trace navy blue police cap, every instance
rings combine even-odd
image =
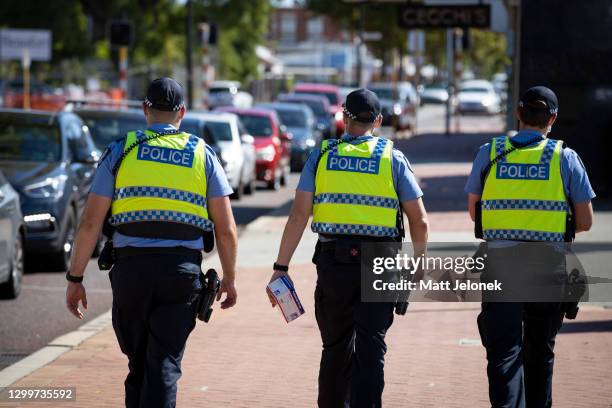
[[[171,78],[165,77],[164,77],[153,80],[148,88],[144,103],[151,108],[162,111],[177,111],[184,107],[183,87],[178,82]]]
[[[556,94],[549,88],[542,86],[536,86],[528,89],[522,96],[518,105],[523,108],[534,109],[546,109],[550,114],[554,114],[558,112],[558,100]]]
[[[375,93],[365,88],[360,88],[348,94],[345,102],[343,105],[343,113],[353,120],[365,123],[373,123],[380,114],[381,113],[381,109],[379,100]]]

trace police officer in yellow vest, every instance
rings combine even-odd
[[[488,242],[488,261],[482,280],[491,275],[503,277],[507,285],[517,291],[509,298],[502,294],[497,302],[483,301],[482,310],[478,318],[478,326],[483,344],[487,352],[490,403],[494,407],[521,407],[538,408],[552,406],[552,380],[555,338],[566,315],[565,304],[557,301],[538,301],[545,293],[540,289],[534,292],[540,296],[519,301],[509,301],[522,291],[529,292],[536,273],[565,271],[562,243],[571,241],[575,232],[587,231],[592,225],[592,212],[591,199],[595,197],[583,164],[576,153],[563,145],[563,141],[546,138],[557,117],[558,101],[553,91],[543,86],[529,88],[522,96],[516,113],[520,124],[519,132],[513,137],[499,136],[480,148],[466,186],[470,215],[476,223],[476,235]]]
[[[149,129],[132,131],[109,146],[101,158],[77,233],[71,266],[66,276],[69,282],[66,297],[68,310],[80,319],[84,318],[78,303],[87,308],[86,292],[82,282],[85,269],[98,239],[109,208],[112,214],[110,222],[114,228],[112,239],[114,244],[115,263],[109,274],[113,295],[112,321],[121,350],[128,358],[129,373],[125,381],[125,403],[127,407],[175,407],[177,382],[181,374],[180,364],[187,339],[195,324],[195,307],[193,296],[201,287],[200,279],[203,243],[212,239],[213,229],[223,269],[221,292],[227,294],[220,308],[233,307],[237,297],[234,281],[237,242],[235,225],[228,197],[232,192],[221,166],[212,149],[197,137],[178,130],[185,111],[182,86],[170,78],[160,78],[150,84],[142,107]]]
[[[363,88],[348,94],[343,110],[346,133],[341,139],[324,141],[322,149],[316,149],[309,157],[302,173],[291,212],[284,231],[271,281],[288,274],[290,260],[300,240],[309,218],[313,214],[311,230],[320,235],[313,261],[317,267],[317,282],[315,296],[315,312],[323,343],[323,348],[320,365],[318,403],[320,407],[380,407],[384,381],[383,375],[384,357],[386,350],[385,335],[393,320],[393,304],[361,302],[360,280],[359,245],[365,241],[396,241],[399,234],[396,217],[400,204],[407,216],[413,242],[423,244],[427,241],[428,227],[427,216],[421,200],[422,193],[407,160],[402,153],[394,148],[390,140],[372,136],[371,131],[381,125],[380,102],[374,93]]]

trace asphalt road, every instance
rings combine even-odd
[[[65,295],[66,283],[63,272],[49,272],[44,270],[44,262],[40,262],[41,266],[36,266],[34,271],[25,273],[22,292],[16,300],[0,300],[0,370],[44,346],[56,337],[76,329],[82,324],[109,310],[112,302],[110,285],[107,272],[99,271],[95,258],[87,266],[84,284],[87,291],[89,308],[85,313],[85,321],[80,321],[69,314],[65,307]],[[299,174],[292,174],[287,186],[275,191],[258,188],[252,196],[245,195],[241,200],[232,200],[232,207],[239,230],[260,216],[292,200]]]
[[[63,272],[47,272],[42,261],[39,266],[25,275],[22,293],[17,300],[0,300],[0,369],[13,363],[45,345],[58,336],[74,330],[84,323],[71,316],[66,309],[64,296],[66,284]],[[449,138],[442,134],[444,130],[444,108],[440,106],[428,106],[419,109],[419,133],[425,134],[396,142],[396,146],[402,150],[412,162],[469,161],[473,156],[474,148],[502,129],[502,116],[480,116],[460,117],[459,122],[462,131],[474,133]],[[259,189],[251,196],[245,196],[240,200],[231,202],[239,229],[257,218],[287,203],[292,199],[299,175],[292,173],[287,187],[283,187],[278,192]],[[93,259],[86,269],[85,285],[88,295],[89,308],[85,313],[85,322],[109,310],[111,306],[111,292],[107,273],[99,270]],[[449,198],[448,191],[440,193],[440,202],[445,201]]]

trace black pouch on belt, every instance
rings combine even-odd
[[[335,243],[334,256],[336,261],[340,263],[351,264],[357,264],[361,263],[361,254],[362,250],[361,245],[361,241],[345,240],[337,240]]]

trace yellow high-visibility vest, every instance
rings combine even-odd
[[[399,235],[396,225],[396,217],[399,203],[392,176],[392,142],[383,138],[373,137],[359,144],[341,143],[336,145],[322,155],[316,173],[313,209],[312,231],[317,233],[382,237],[395,237]],[[329,143],[336,143],[336,141],[323,141],[322,149],[326,148]]]
[[[569,208],[564,189],[561,173],[561,157],[563,141],[544,138],[542,141],[534,145],[514,150],[497,163],[492,166],[485,180],[481,203],[483,238],[487,240],[554,241],[564,241],[566,229],[566,219]],[[503,136],[492,139],[490,160],[495,159],[498,155],[511,147],[510,138]]]
[[[208,216],[206,199],[207,185],[205,163],[206,154],[204,141],[195,136],[182,132],[178,132],[153,139],[141,144],[126,155],[117,173],[112,208],[111,223],[121,234],[151,238],[188,240],[200,238],[205,231],[212,231],[213,225]],[[136,141],[154,135],[151,131],[128,132],[126,138],[124,152]]]

